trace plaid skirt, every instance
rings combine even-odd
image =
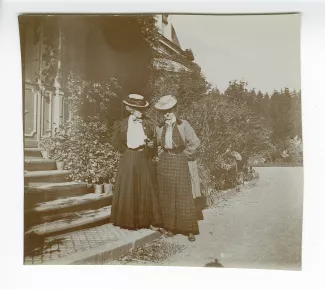
[[[194,199],[193,200],[191,178],[187,158],[184,152],[178,154],[172,155],[164,151],[159,157],[159,162],[157,166],[159,200],[163,221],[163,227],[167,230],[172,232],[175,234],[182,234],[187,235],[190,233],[199,234],[198,222]]]
[[[134,230],[142,228],[148,228],[150,225],[158,227],[162,227],[162,218],[158,198],[156,174],[151,158],[145,155],[145,151],[136,151],[127,149],[124,153],[121,159],[115,185],[111,210],[111,221],[113,224],[122,228]]]

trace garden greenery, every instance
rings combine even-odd
[[[86,123],[83,118],[75,115],[72,119],[65,122],[61,125],[60,130],[53,138],[53,142],[56,142],[54,152],[60,150],[62,160],[64,160],[66,168],[70,171],[69,177],[73,180],[83,182],[87,182],[93,184],[99,184],[105,181],[113,183],[118,165],[120,154],[113,147],[110,142],[109,128],[108,128],[106,123],[102,121],[97,117],[89,117]]]
[[[281,162],[302,164],[301,121],[300,93],[285,90],[280,92],[274,91],[271,96],[248,89],[248,83],[241,81],[231,81],[226,91],[221,93],[207,82],[199,67],[194,61],[195,57],[190,49],[183,55],[167,55],[159,53],[157,49],[159,37],[154,16],[138,16],[129,19],[130,24],[135,23],[140,26],[140,34],[146,41],[151,50],[150,61],[150,76],[144,92],[145,97],[153,104],[163,95],[172,94],[178,98],[178,116],[190,122],[201,141],[198,161],[202,192],[208,201],[216,191],[234,187],[244,180],[256,178],[256,173],[248,171],[244,164],[250,156],[262,153],[269,162]],[[67,76],[65,100],[69,106],[70,119],[63,123],[58,134],[52,137],[52,151],[66,161],[66,169],[70,169],[70,179],[100,184],[104,179],[114,181],[120,154],[111,144],[111,127],[114,121],[121,118],[121,98],[123,94],[118,80],[110,79],[103,81],[86,81],[76,72],[72,72]],[[176,72],[172,72],[156,68],[152,64],[157,57],[178,62],[189,69]],[[146,114],[156,123],[160,122],[161,118],[152,105]],[[241,156],[241,161],[234,158],[236,152]],[[48,49],[49,54],[53,50]]]

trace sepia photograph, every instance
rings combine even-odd
[[[302,267],[303,192],[304,188],[300,53],[301,15],[297,13],[262,14],[22,14],[18,15],[22,76],[22,86],[24,158],[24,252],[23,265],[108,265],[208,267],[300,271]]]

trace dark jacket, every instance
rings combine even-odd
[[[117,150],[121,152],[124,152],[127,148],[127,138],[128,122],[128,118],[125,118],[124,120],[118,121],[115,122],[113,128],[112,140],[112,144],[115,148]],[[148,138],[154,142],[154,148],[146,147],[146,153],[152,157],[157,154],[157,144],[155,128],[150,119],[144,118],[143,121],[143,128],[145,133]]]
[[[197,151],[200,145],[200,141],[196,134],[194,130],[191,126],[186,120],[182,120],[177,118],[176,122],[181,136],[184,142],[185,146],[185,148],[184,152],[187,156],[189,160],[195,160],[196,158]],[[162,136],[163,129],[165,125],[165,122],[163,122],[156,128],[157,136],[157,143],[159,147],[162,147],[163,143]]]

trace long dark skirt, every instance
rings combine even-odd
[[[111,220],[113,224],[122,228],[132,229],[148,228],[150,225],[158,227],[162,227],[162,220],[158,197],[155,169],[150,158],[146,156],[144,151],[135,151],[127,149],[124,153],[121,159],[115,185],[112,204],[111,216]]]
[[[163,220],[163,227],[167,230],[177,234],[177,233],[187,235],[190,233],[199,234],[198,220],[194,201],[192,191],[191,179],[186,155],[183,153],[172,155],[168,153],[164,152],[160,155],[157,169],[158,183],[159,199]]]

